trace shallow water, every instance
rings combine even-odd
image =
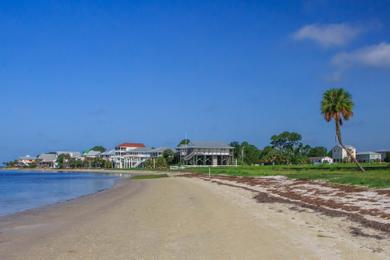
[[[102,190],[111,188],[119,177],[100,174],[86,173],[69,173],[18,171],[0,171],[0,216],[6,215],[22,211],[72,199],[86,195],[95,193]]]

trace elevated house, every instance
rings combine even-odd
[[[332,150],[332,157],[335,163],[336,162],[351,162],[351,158],[349,157],[347,152],[342,146],[338,145],[336,145]],[[356,158],[356,148],[350,145],[345,145],[346,149],[347,148],[354,158]]]
[[[71,158],[77,159],[81,159],[82,156],[80,152],[74,151],[58,151],[56,152],[57,156],[63,155],[67,155]]]
[[[359,152],[356,157],[359,162],[380,162],[382,159],[382,157],[380,153],[368,151],[369,152]]]
[[[90,150],[88,151],[84,153],[83,152],[83,157],[86,158],[91,159],[98,158],[100,156],[101,152],[93,150]]]
[[[44,168],[56,168],[57,166],[57,154],[55,153],[42,153],[44,154],[40,154],[37,158],[37,163],[39,167]]]
[[[234,158],[234,148],[229,145],[225,143],[219,142],[191,142],[188,144],[184,144],[180,145],[177,149],[180,157],[181,164],[186,165],[200,166],[204,166],[211,165],[209,166],[228,165],[232,165]]]
[[[151,158],[156,158],[162,156],[163,152],[169,148],[147,148],[144,144],[140,143],[125,143],[116,146],[112,156],[112,154],[107,157],[107,159],[112,161],[115,168],[133,168],[142,167],[145,161]]]

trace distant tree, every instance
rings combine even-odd
[[[100,145],[98,145],[93,147],[89,150],[97,151],[102,153],[106,151],[106,148]]]
[[[170,149],[166,149],[163,153],[162,156],[166,161],[168,165],[171,165],[175,163],[175,152]]]
[[[234,158],[238,159],[238,157],[239,159],[241,155],[240,154],[240,143],[238,141],[234,141],[230,143],[230,146],[234,148],[233,152],[234,154]]]
[[[309,157],[318,157],[327,156],[328,154],[327,148],[326,148],[322,146],[318,146],[316,147],[312,147],[307,155]]]
[[[350,93],[345,90],[341,88],[334,88],[326,91],[323,96],[321,104],[321,112],[327,122],[329,122],[333,119],[335,122],[336,136],[340,145],[346,151],[348,155],[356,164],[361,171],[365,172],[364,168],[363,168],[345,145],[344,145],[341,134],[341,128],[343,125],[343,120],[349,120],[353,115],[353,110],[354,104],[351,97]]]
[[[299,148],[302,144],[301,139],[302,141],[302,136],[299,134],[295,132],[288,132],[286,131],[282,133],[277,135],[273,135],[271,138],[271,145],[276,148],[280,150],[288,150],[292,152]]]
[[[186,145],[190,143],[191,142],[190,139],[182,139],[177,146],[184,145]]]
[[[251,165],[255,164],[259,162],[260,154],[260,152],[258,148],[254,145],[247,143],[249,142],[243,141],[240,146],[241,152],[241,160],[244,164]]]
[[[386,152],[385,155],[384,161],[386,162],[390,162],[390,152]]]
[[[57,162],[58,168],[69,168],[70,166],[69,161],[70,163],[70,159],[71,159],[69,154],[60,154],[57,158]]]

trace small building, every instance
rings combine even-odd
[[[322,156],[324,157],[309,157],[309,159],[310,163],[315,164],[331,164],[333,163],[333,159],[332,158],[327,156]]]
[[[38,156],[37,161],[38,166],[44,168],[56,168],[57,166],[57,154],[55,153],[43,153]]]
[[[185,165],[202,166],[211,165],[209,166],[228,165],[232,165],[234,158],[234,148],[229,145],[225,143],[219,142],[191,142],[188,144],[184,144],[180,145],[177,149],[180,157],[181,164]]]
[[[352,161],[347,152],[342,146],[338,145],[336,145],[332,150],[332,157],[334,162],[350,162]],[[350,145],[345,145],[345,146],[354,158],[356,158],[356,148]]]
[[[369,151],[367,152],[359,152],[356,157],[359,162],[380,162],[382,159],[382,157],[380,153],[378,153]]]
[[[37,159],[37,157],[29,156],[31,155],[25,155],[27,156],[23,156],[18,159],[18,166],[25,167],[27,167],[32,165],[36,163]]]

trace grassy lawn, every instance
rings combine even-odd
[[[250,166],[228,167],[211,167],[211,174],[222,174],[234,176],[266,176],[281,175],[289,177],[287,178],[299,179],[322,180],[326,180],[333,183],[356,185],[359,185],[378,188],[390,188],[390,164],[368,164],[364,165],[367,171],[364,174],[357,170],[353,164],[336,164],[332,165],[302,165],[280,166]],[[199,173],[208,174],[209,170],[208,168],[191,168],[187,170],[198,174]]]
[[[153,174],[149,175],[137,175],[131,178],[137,180],[150,179],[154,179],[168,177],[168,175],[166,174]]]

